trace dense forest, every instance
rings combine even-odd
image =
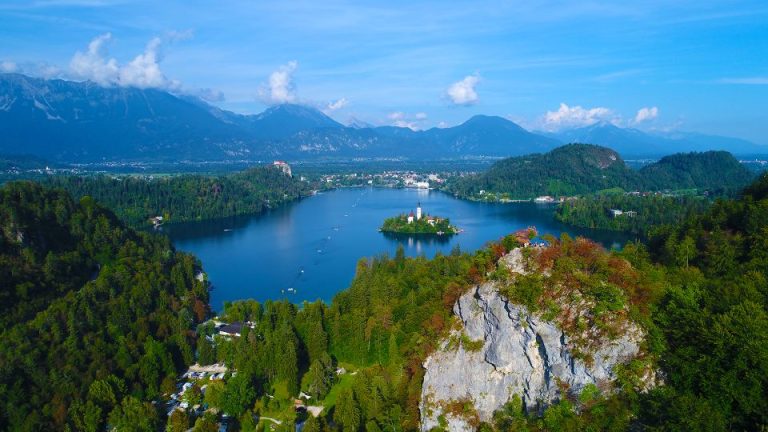
[[[582,194],[615,187],[626,189],[637,183],[637,173],[626,166],[618,153],[610,149],[593,145],[579,144],[571,144],[554,149],[547,153],[508,158],[495,163],[484,173],[474,176],[463,177],[448,185],[449,191],[463,197],[483,199],[481,191],[488,195],[499,193],[502,198],[519,199],[526,199],[542,195],[551,195],[560,196]]]
[[[91,176],[53,176],[46,183],[51,186],[64,189],[77,198],[89,196],[111,209],[122,219],[134,227],[149,226],[149,217],[162,216],[166,222],[195,221],[258,213],[266,209],[307,195],[311,192],[309,184],[284,174],[278,169],[269,166],[249,169],[238,173],[220,176],[186,175],[165,177],[129,176],[116,177],[107,175]]]
[[[0,190],[0,285],[2,331],[0,335],[0,430],[28,431],[45,430],[70,430],[101,431],[108,423],[122,430],[149,430],[159,423],[155,408],[146,402],[174,387],[177,370],[194,361],[193,326],[208,314],[208,287],[203,278],[198,278],[200,264],[194,257],[175,251],[167,239],[135,232],[127,228],[110,212],[86,197],[76,202],[64,191],[44,189],[36,183],[20,182],[5,184]]]
[[[484,173],[456,178],[447,185],[446,190],[460,197],[482,200],[527,199],[539,196],[569,196],[587,194],[609,189],[640,191],[676,190],[688,189],[711,190],[719,195],[736,191],[747,185],[754,178],[754,174],[740,164],[729,152],[711,152],[678,154],[666,157],[637,171],[630,169],[616,152],[605,147],[583,144],[570,144],[555,149],[547,153],[508,158],[495,163]]]
[[[659,225],[672,225],[681,223],[694,215],[702,213],[711,203],[710,198],[699,196],[667,196],[659,194],[650,194],[646,196],[620,193],[616,194],[601,194],[589,195],[560,203],[555,213],[555,219],[570,225],[586,228],[629,232],[638,235],[645,235],[650,228]],[[620,210],[621,214],[614,214],[611,210]]]
[[[723,151],[709,151],[700,153],[685,153],[666,156],[655,163],[642,167],[639,171],[645,190],[682,189],[705,189],[714,191],[722,195],[738,191],[754,179],[754,174],[737,160],[730,153]]]
[[[654,322],[663,334],[664,349],[661,358],[661,365],[667,376],[667,385],[644,396],[639,411],[648,429],[679,430],[764,430],[768,425],[768,303],[768,175],[764,175],[745,190],[742,199],[716,202],[704,215],[691,217],[680,225],[663,227],[652,232],[648,247],[651,260],[664,270],[668,286],[665,295],[655,306]]]

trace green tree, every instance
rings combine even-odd
[[[362,421],[361,412],[357,401],[354,396],[353,392],[349,389],[345,389],[339,393],[333,416],[335,422],[341,426],[344,432],[355,432],[359,430]]]
[[[244,373],[238,373],[237,375],[230,378],[227,383],[222,396],[221,407],[226,413],[239,417],[252,405],[255,400],[256,394],[256,389],[250,376]]]
[[[208,385],[204,397],[204,402],[208,404],[211,408],[212,407],[223,409],[225,388],[225,384],[221,381],[214,381]]]
[[[198,352],[198,363],[201,365],[208,365],[216,363],[216,356],[215,349],[213,345],[208,339],[205,335],[199,337],[197,342]]]
[[[140,432],[144,431],[157,430],[160,425],[157,410],[148,402],[143,402],[132,396],[127,396],[122,401],[120,405],[113,410],[109,417],[110,424],[117,430],[131,432]]]
[[[303,432],[322,432],[326,430],[322,417],[316,417],[309,415],[303,426]]]
[[[197,418],[194,425],[193,432],[219,432],[218,423],[215,415],[207,412],[202,416]]]
[[[188,415],[185,411],[181,410],[174,410],[168,419],[168,422],[166,426],[166,432],[186,432],[190,427],[190,419]]]

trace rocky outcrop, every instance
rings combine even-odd
[[[424,363],[425,372],[421,398],[421,428],[426,431],[441,424],[451,430],[473,430],[477,421],[491,421],[492,415],[515,395],[519,395],[528,410],[538,410],[563,397],[565,392],[578,393],[589,383],[607,390],[616,377],[616,366],[630,360],[639,354],[644,332],[632,322],[624,329],[623,334],[611,340],[602,340],[592,346],[590,362],[574,356],[573,342],[556,324],[542,319],[522,306],[513,304],[500,295],[494,283],[490,282],[471,289],[454,304],[454,312],[461,324]],[[519,255],[505,257],[509,266],[521,272],[519,249],[512,252]],[[474,412],[456,412],[455,406],[474,406]]]

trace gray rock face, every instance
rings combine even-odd
[[[459,431],[474,429],[466,419],[444,412],[448,403],[460,401],[472,401],[480,421],[491,421],[493,412],[499,409],[516,394],[521,397],[528,410],[537,410],[562,397],[561,388],[577,394],[588,384],[595,384],[604,388],[616,378],[615,366],[630,360],[639,353],[639,344],[644,336],[642,329],[631,323],[622,336],[612,340],[601,341],[589,364],[572,356],[572,347],[567,336],[552,322],[545,321],[530,313],[525,307],[513,304],[499,294],[493,283],[486,283],[467,292],[455,303],[454,310],[462,325],[442,347],[424,361],[425,373],[420,404],[421,416],[421,429],[425,431],[439,425],[439,417],[443,414],[449,429]],[[470,341],[483,341],[482,349],[471,351],[456,343],[462,332]]]

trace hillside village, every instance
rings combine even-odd
[[[194,423],[197,418],[215,419],[219,432],[228,432],[232,423],[232,416],[215,405],[229,380],[236,377],[238,372],[222,362],[207,364],[201,359],[179,376],[176,385],[176,391],[167,395],[163,401],[155,401],[164,405],[166,414],[169,418],[175,415],[187,416]],[[265,414],[252,417],[255,425],[263,421],[269,430],[276,430],[283,424],[286,413],[285,405],[294,414],[288,416],[296,423],[296,431],[300,431],[308,415],[315,417],[320,416],[324,409],[323,405],[312,401],[312,396],[301,390],[297,395],[282,394],[266,395],[270,399],[282,398],[281,409],[270,411],[266,409]],[[250,331],[257,331],[257,324],[251,321],[241,322],[225,322],[215,317],[199,325],[202,332],[212,332],[204,338],[214,347],[218,345],[236,343],[242,336],[246,328]],[[348,373],[344,367],[336,367],[334,374],[339,377]]]

